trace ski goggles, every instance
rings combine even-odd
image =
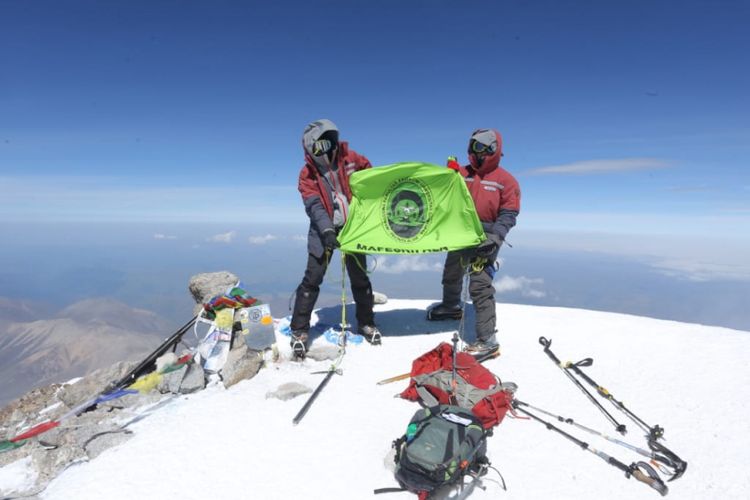
[[[315,156],[321,156],[329,152],[335,147],[335,143],[329,140],[325,139],[321,139],[314,142],[312,146],[312,154]]]
[[[472,139],[470,147],[472,152],[482,154],[494,154],[497,148],[497,143],[492,143],[488,145]]]

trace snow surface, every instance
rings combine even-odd
[[[28,456],[0,468],[0,489],[4,491],[22,491],[30,489],[34,484],[38,476],[32,466],[32,458]]]
[[[377,387],[378,380],[409,371],[412,359],[449,339],[458,322],[432,323],[423,320],[428,301],[392,300],[378,308],[377,321],[385,335],[383,346],[350,346],[342,364],[343,376],[334,376],[299,426],[291,423],[309,395],[283,401],[265,397],[284,383],[299,382],[315,388],[323,376],[309,373],[328,368],[330,361],[289,362],[288,340],[279,336],[283,360],[227,390],[218,385],[190,396],[180,396],[130,427],[136,434],[131,440],[61,474],[43,494],[44,499],[156,498],[165,499],[282,499],[311,498],[344,499],[372,498],[374,488],[395,486],[389,454],[392,440],[400,436],[419,405],[393,397],[407,385],[405,381]],[[746,355],[750,350],[750,332],[593,311],[503,304],[497,306],[503,356],[485,364],[500,378],[519,384],[518,398],[618,437],[607,421],[545,355],[537,339],[542,335],[553,340],[552,349],[563,361],[594,357],[594,365],[586,372],[650,424],[665,427],[666,445],[690,464],[684,476],[670,484],[670,497],[683,499],[750,498],[750,477],[747,467],[750,430],[745,409],[750,377]],[[534,421],[506,418],[489,440],[488,457],[503,474],[509,490],[502,492],[491,473],[484,482],[485,490],[475,489],[470,498],[547,499],[656,499],[659,494]],[[564,424],[557,425],[628,464],[643,457]],[[646,447],[637,427],[613,409],[613,414],[629,426],[628,443]],[[374,497],[384,500],[417,497],[404,491]]]

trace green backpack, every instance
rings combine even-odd
[[[486,440],[487,434],[478,418],[469,410],[457,406],[447,405],[439,405],[434,407],[420,409],[412,418],[407,428],[406,434],[394,442],[396,467],[395,476],[402,488],[418,494],[421,500],[427,497],[438,488],[463,482],[463,478],[468,472],[478,476],[489,464],[486,458]]]

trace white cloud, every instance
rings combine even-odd
[[[215,243],[222,243],[226,244],[231,243],[236,235],[236,231],[228,231],[230,232],[218,234],[207,238],[205,241]]]
[[[675,236],[689,236],[696,240],[697,228],[710,228],[710,235],[750,241],[750,231],[741,229],[750,227],[750,213],[739,211],[701,214],[692,212],[681,214],[660,212],[656,210],[621,213],[610,211],[590,212],[557,210],[553,211],[535,210],[531,208],[522,214],[522,223],[510,233],[512,243],[516,244],[520,231],[535,230],[564,232],[563,239],[571,239],[564,235],[573,232],[595,232],[603,234],[620,235],[626,234],[652,237],[664,235]]]
[[[160,233],[155,233],[152,237],[156,240],[173,240],[177,239],[177,237],[173,235],[168,235]]]
[[[269,234],[259,236],[251,236],[247,239],[249,243],[255,245],[264,245],[270,241],[278,239],[277,236]]]
[[[720,280],[733,281],[745,281],[750,280],[750,269],[748,266],[713,263],[693,259],[683,258],[674,258],[652,262],[651,266],[668,276],[676,277],[698,282],[703,282]]]
[[[294,241],[305,242],[307,241],[307,236],[303,235],[295,235],[290,238]]]
[[[517,277],[513,277],[505,275],[493,282],[497,293],[520,292],[522,296],[532,298],[542,298],[546,296],[546,292],[542,289],[545,281],[541,278],[527,278],[523,276]]]
[[[630,171],[651,170],[665,168],[669,166],[669,162],[654,158],[631,158],[627,159],[601,159],[581,161],[565,164],[540,167],[531,169],[523,172],[532,175],[568,175],[601,174]]]
[[[648,265],[656,271],[672,276],[697,281],[719,280],[750,281],[750,231],[738,232],[738,228],[750,227],[750,216],[738,217],[712,218],[696,216],[680,231],[681,220],[674,218],[667,218],[656,224],[684,234],[638,234],[636,227],[626,227],[627,221],[622,219],[622,228],[633,230],[628,234],[608,233],[592,224],[586,225],[601,230],[585,232],[564,226],[560,218],[561,230],[555,231],[521,228],[515,229],[513,243],[519,248],[572,252],[589,252],[622,257]],[[708,237],[696,237],[695,228],[709,228],[715,235]],[[617,217],[612,217],[614,226],[621,220]],[[729,238],[723,235],[733,231],[733,237]]]
[[[436,272],[441,272],[443,268],[443,262],[430,259],[424,256],[413,256],[405,257],[399,256],[395,257],[391,256],[381,256],[376,257],[377,266],[374,270],[390,274],[400,274],[404,272],[421,272],[425,271]]]

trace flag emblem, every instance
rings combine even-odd
[[[402,240],[416,241],[424,232],[425,226],[431,219],[433,208],[432,196],[428,187],[418,179],[402,178],[393,182],[388,188],[383,199],[383,222],[389,232],[396,238]]]

